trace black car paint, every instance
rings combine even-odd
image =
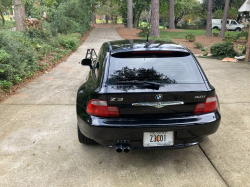
[[[79,129],[86,137],[90,138],[103,145],[108,146],[114,146],[118,143],[128,144],[133,148],[143,148],[142,140],[143,132],[151,132],[174,131],[174,145],[166,147],[164,148],[185,147],[199,143],[207,136],[216,132],[219,126],[221,117],[219,107],[215,112],[199,115],[194,115],[191,113],[184,110],[179,114],[169,114],[164,116],[160,114],[156,115],[152,114],[139,114],[131,115],[121,114],[121,118],[106,118],[91,116],[86,111],[87,104],[92,99],[106,100],[109,101],[112,96],[129,98],[128,95],[137,93],[146,94],[151,94],[164,93],[165,89],[161,87],[157,90],[141,87],[131,90],[128,89],[124,90],[113,87],[106,84],[108,75],[110,55],[119,52],[129,51],[168,50],[188,51],[194,59],[204,81],[204,84],[193,84],[190,92],[190,85],[187,89],[183,84],[179,85],[177,84],[168,86],[168,92],[179,90],[188,94],[192,95],[195,90],[200,91],[206,91],[206,97],[215,96],[215,89],[209,82],[205,74],[194,55],[189,50],[182,46],[176,44],[159,41],[150,41],[147,45],[145,40],[126,40],[124,41],[108,42],[103,44],[98,56],[98,60],[93,62],[93,67],[90,71],[88,79],[79,89],[77,93],[77,116]],[[120,108],[125,107],[129,110],[131,107],[128,102],[128,105],[124,104],[119,106]],[[206,99],[197,99],[196,102],[204,102]],[[130,43],[135,43],[141,47],[135,47]],[[149,46],[153,44],[153,48]],[[97,71],[96,67],[100,67]],[[166,47],[162,47],[164,44]],[[140,46],[146,46],[143,48]],[[118,103],[113,103],[114,105]]]

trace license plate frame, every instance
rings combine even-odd
[[[172,131],[165,131],[163,132],[144,132],[143,135],[143,146],[146,147],[158,147],[169,146],[173,146],[174,142],[174,132]]]

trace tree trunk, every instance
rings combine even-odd
[[[127,5],[127,28],[133,28],[133,0],[128,0]]]
[[[152,13],[151,18],[151,37],[159,37],[159,0],[151,0],[151,9]]]
[[[134,27],[137,28],[139,24],[140,17],[143,9],[139,10],[139,11],[136,18],[135,17]]]
[[[208,2],[207,13],[207,19],[206,32],[206,36],[211,36],[212,34],[211,29],[212,31],[212,12],[213,0],[209,0]]]
[[[220,37],[224,38],[225,33],[226,29],[226,25],[227,21],[228,12],[230,0],[226,0],[225,5],[223,18],[221,30],[220,35]]]
[[[107,14],[105,17],[106,19],[106,24],[108,24],[109,19]]]
[[[25,29],[25,9],[21,1],[22,0],[15,0],[15,5],[14,10],[15,8],[15,13],[16,29],[18,31],[24,31]]]
[[[0,16],[2,17],[3,27],[5,24],[5,20],[2,9],[1,8],[0,6]]]
[[[169,0],[169,29],[175,29],[174,16],[174,2],[175,4],[174,0]]]

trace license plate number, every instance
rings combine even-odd
[[[166,132],[144,132],[143,142],[143,146],[145,147],[149,147],[164,146],[172,146],[174,144],[174,140],[173,131],[168,131]]]

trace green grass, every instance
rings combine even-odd
[[[186,35],[191,33],[196,36],[206,35],[206,31],[204,30],[196,30],[180,29],[185,32],[172,32],[160,31],[160,36],[162,37],[166,37],[166,36],[172,39],[185,39],[185,37]],[[227,31],[226,33],[225,31],[225,36],[228,36],[228,33],[230,37],[231,36],[235,37],[239,32],[231,31]]]
[[[106,20],[101,20],[103,19],[99,20],[101,19],[96,19],[96,23],[99,24],[106,23]],[[122,18],[118,18],[117,21],[117,23],[121,24],[122,22]],[[109,23],[111,23],[111,20],[109,20]]]
[[[196,36],[205,35],[205,32],[207,31],[203,30],[183,30],[185,29],[181,30],[185,32],[172,32],[160,31],[160,36],[163,37],[167,36],[168,37],[172,39],[185,39],[185,37],[186,35],[191,33]]]
[[[146,22],[142,22],[141,21],[140,26],[146,27],[147,25],[147,23]],[[159,29],[164,29],[163,26],[159,26]]]
[[[4,15],[4,19],[6,20],[10,20],[10,18],[13,18],[13,15]]]

